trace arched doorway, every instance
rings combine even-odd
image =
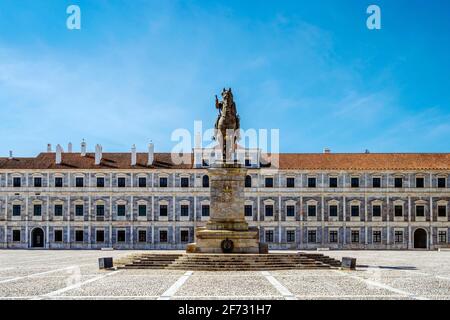
[[[31,233],[31,247],[35,248],[44,247],[44,231],[40,228],[34,228]]]
[[[414,233],[414,248],[417,249],[427,249],[427,233],[424,229],[420,228],[418,229],[416,229]]]

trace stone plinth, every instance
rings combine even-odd
[[[249,229],[248,224],[245,219],[244,206],[245,202],[244,197],[245,179],[247,170],[239,165],[218,164],[209,169],[210,185],[210,219],[204,228],[198,228],[196,232],[197,242],[188,246],[188,252],[207,253],[219,253],[223,252],[224,240],[232,243],[232,253],[259,253],[259,233],[258,229]]]

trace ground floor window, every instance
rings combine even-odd
[[[159,235],[160,236],[159,239],[161,243],[167,243],[168,241],[168,231],[166,230],[160,230]]]
[[[443,230],[440,230],[438,233],[438,239],[439,243],[447,243],[447,232]]]
[[[357,230],[352,230],[351,233],[351,242],[354,243],[359,243],[360,241],[360,232]]]
[[[317,241],[317,237],[316,230],[308,230],[308,243],[316,243]]]
[[[37,204],[33,206],[33,212],[34,216],[41,216],[42,214],[42,205],[38,204]]]
[[[57,242],[62,242],[63,240],[63,231],[61,230],[55,230],[54,233],[54,241]]]
[[[146,230],[139,230],[138,233],[138,241],[141,242],[146,242],[147,240],[147,234]]]
[[[125,242],[126,235],[125,230],[118,230],[117,233],[117,242]]]
[[[83,230],[76,230],[75,233],[75,241],[78,242],[83,242],[84,240],[84,234]]]
[[[104,230],[96,230],[96,242],[104,242],[105,238],[104,234]]]
[[[286,234],[287,238],[287,242],[295,242],[295,230],[287,230]]]
[[[12,241],[16,242],[20,242],[21,240],[21,231],[19,230],[13,230],[12,233]]]
[[[394,237],[395,243],[403,243],[403,231],[395,231],[394,233]]]
[[[182,241],[184,243],[189,242],[189,231],[187,230],[181,230],[180,233],[180,237],[181,243]]]
[[[381,231],[380,231],[376,230],[378,231],[373,231],[373,243],[381,243]]]
[[[338,232],[335,230],[329,232],[329,242],[332,243],[337,243],[338,241]]]
[[[265,242],[266,242],[270,243],[274,241],[274,231],[272,230],[266,230],[265,233]]]

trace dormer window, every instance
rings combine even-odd
[[[33,207],[33,215],[36,216],[41,216],[42,214],[42,205],[40,204],[35,204]]]
[[[126,206],[122,204],[121,205],[117,205],[117,216],[122,217],[124,217],[126,214]]]

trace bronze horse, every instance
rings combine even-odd
[[[221,95],[222,95],[223,101],[219,101],[216,94],[216,109],[219,109],[219,114],[215,124],[215,128],[214,139],[218,141],[222,149],[223,157],[224,161],[231,161],[231,155],[234,151],[236,147],[236,143],[239,139],[240,120],[238,115],[231,88],[227,90],[224,88]]]

